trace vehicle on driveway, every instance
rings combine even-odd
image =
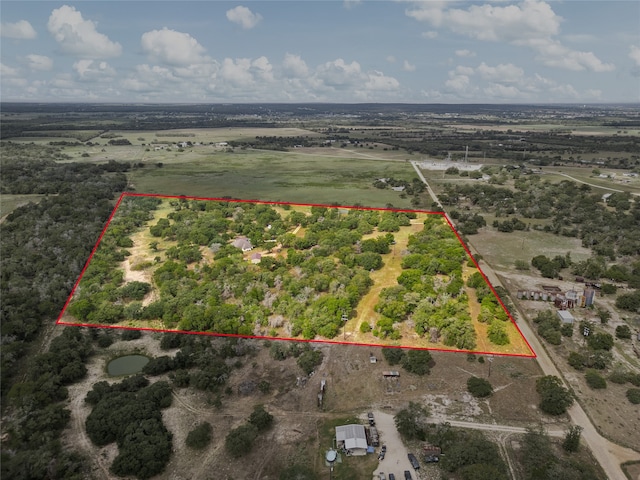
[[[374,416],[372,412],[368,412],[370,413],[367,413],[368,421],[370,426],[375,426],[375,421]]]
[[[410,453],[408,454],[408,458],[413,468],[416,470],[420,468],[420,465],[417,459],[414,454]]]
[[[383,472],[379,472],[379,480],[386,480],[385,474]]]
[[[404,472],[404,476],[405,480],[412,480],[412,477],[410,471],[406,470]]]
[[[389,480],[395,480],[395,475],[392,473],[390,473],[389,476]]]

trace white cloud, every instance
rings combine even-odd
[[[640,48],[634,45],[630,45],[629,49],[629,53],[628,55],[633,61],[635,65],[635,66],[640,67]]]
[[[343,0],[343,5],[346,9],[350,9],[360,5],[361,3],[362,5],[362,0]]]
[[[421,36],[424,38],[429,39],[433,39],[437,37],[438,36],[438,32],[434,31],[424,31],[426,32],[422,32]]]
[[[455,51],[455,55],[461,57],[475,57],[476,55],[476,53],[471,51],[467,49],[461,49]]]
[[[464,34],[481,40],[504,41],[553,35],[557,34],[562,18],[556,15],[546,2],[538,0],[524,0],[520,5],[494,6],[489,4],[479,5],[471,5],[468,9],[448,8],[448,2],[426,2],[415,8],[407,11],[407,15],[417,20],[426,22],[437,27],[446,26],[455,32]]]
[[[88,80],[111,81],[116,74],[115,70],[104,61],[99,61],[83,59],[73,63],[73,68],[82,80]]]
[[[262,56],[253,61],[251,65],[257,76],[261,79],[268,82],[274,81],[273,68],[266,56]]]
[[[239,25],[244,29],[249,29],[253,28],[261,21],[263,17],[258,13],[254,14],[249,8],[242,6],[238,6],[232,9],[231,9],[226,12],[226,16],[228,20]]]
[[[0,77],[4,78],[7,77],[15,77],[19,76],[19,70],[15,68],[9,66],[2,63],[0,63]]]
[[[309,75],[309,69],[306,63],[299,55],[294,55],[287,52],[283,61],[282,66],[284,72],[286,76],[291,77],[305,77]]]
[[[251,65],[251,60],[247,58],[234,59],[225,58],[222,64],[222,67],[220,73],[221,78],[236,86],[250,86],[253,82],[253,76],[250,71]]]
[[[599,90],[587,90],[580,92],[573,86],[569,84],[561,84],[538,74],[528,77],[522,68],[512,64],[500,64],[492,66],[482,62],[476,67],[458,66],[449,72],[449,79],[445,82],[444,95],[455,100],[465,100],[469,98],[477,98],[481,94],[484,99],[500,102],[505,101],[556,101],[560,102],[599,99],[601,94]]]
[[[440,26],[443,20],[443,13],[446,3],[445,1],[434,1],[422,2],[414,9],[406,9],[405,14],[419,21],[426,21],[436,27]]]
[[[501,83],[515,83],[521,81],[524,76],[524,70],[512,64],[500,64],[495,67],[492,67],[483,62],[477,67],[476,71],[484,80]]]
[[[483,41],[506,42],[519,46],[529,47],[537,53],[536,60],[547,66],[577,71],[588,70],[596,72],[604,72],[614,70],[616,66],[601,61],[594,53],[573,50],[563,45],[552,37],[559,34],[563,18],[556,14],[548,3],[542,0],[524,0],[516,5],[496,6],[488,3],[481,5],[472,4],[467,9],[450,7],[453,2],[427,2],[418,4],[414,8],[406,10],[406,15],[437,27],[447,27],[453,32]],[[580,36],[567,37],[576,40]]]
[[[32,70],[45,71],[50,71],[53,67],[53,60],[46,56],[34,54],[30,54],[25,57],[28,62],[28,67]]]
[[[366,90],[373,91],[390,91],[397,90],[400,84],[396,79],[392,77],[386,76],[380,71],[374,71],[367,74],[368,78],[364,85]]]
[[[410,63],[408,60],[404,60],[403,65],[403,70],[408,72],[412,72],[416,70],[416,66],[415,65]]]
[[[20,20],[14,23],[8,22],[2,22],[0,25],[0,36],[5,38],[20,39],[34,39],[37,37],[37,33],[29,22],[25,20]]]
[[[96,31],[96,25],[93,21],[84,19],[81,13],[74,8],[67,5],[63,6],[52,11],[47,24],[50,33],[58,43],[64,53],[75,55],[86,58],[103,58],[119,56],[122,52],[121,44],[112,41],[105,35]]]
[[[209,60],[204,56],[205,50],[203,46],[199,44],[197,40],[187,33],[179,32],[165,27],[161,30],[154,30],[144,33],[141,38],[141,44],[143,51],[149,55],[153,60],[169,65],[182,66],[207,62]]]
[[[349,64],[345,62],[341,57],[336,60],[324,63],[317,68],[316,76],[325,85],[336,88],[343,88],[354,85],[361,77],[361,68],[359,63],[354,61]]]
[[[445,83],[446,90],[453,93],[462,94],[466,94],[468,88],[470,84],[470,78],[466,75],[452,75]]]
[[[544,39],[530,39],[521,43],[534,49],[538,54],[535,59],[547,66],[556,67],[576,71],[581,71],[588,70],[596,72],[603,72],[615,70],[615,65],[604,63],[591,52],[583,52],[572,50],[555,40],[546,38]]]

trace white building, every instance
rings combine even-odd
[[[336,439],[338,448],[344,447],[346,450],[350,451],[352,455],[366,455],[368,446],[366,436],[365,430],[363,425],[351,424],[352,425],[336,426]]]
[[[573,324],[575,319],[574,318],[570,312],[565,310],[558,310],[557,313],[558,317],[559,317],[563,324]]]

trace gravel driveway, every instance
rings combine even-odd
[[[404,480],[404,470],[410,470],[413,479],[417,478],[416,473],[410,463],[407,456],[409,452],[404,445],[396,428],[393,415],[380,411],[373,411],[380,438],[380,445],[386,444],[387,450],[384,460],[380,461],[378,467],[374,472],[375,477],[377,480],[379,472],[384,472],[387,480],[389,473],[393,473],[397,480]],[[376,454],[380,452],[380,448],[376,448]],[[412,452],[417,455],[418,452]]]

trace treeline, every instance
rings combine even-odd
[[[62,447],[59,438],[69,421],[70,412],[63,403],[68,397],[67,386],[83,378],[86,374],[85,362],[93,352],[91,337],[85,334],[79,328],[66,328],[60,335],[53,339],[48,351],[33,357],[23,379],[13,385],[7,394],[7,382],[3,382],[3,394],[7,395],[4,403],[5,413],[3,429],[7,436],[2,443],[2,459],[1,470],[3,478],[22,479],[48,478],[55,479],[81,479],[86,477],[84,459],[77,454]]]
[[[126,179],[122,173],[109,174],[99,167],[75,164],[51,165],[51,176],[42,175],[39,169],[40,164],[34,163],[31,169],[22,164],[23,185],[38,184],[40,191],[60,194],[45,198],[37,204],[31,204],[18,208],[8,216],[1,226],[3,255],[0,261],[1,270],[2,322],[3,347],[1,352],[3,390],[4,394],[11,377],[16,371],[16,362],[26,351],[27,344],[36,337],[44,320],[55,318],[64,304],[106,221],[113,208],[113,200],[117,193],[125,188]],[[3,168],[2,182],[4,190],[13,193],[13,184],[5,177]],[[19,188],[23,193],[36,193],[31,190]],[[65,185],[59,184],[61,178],[65,179]]]

